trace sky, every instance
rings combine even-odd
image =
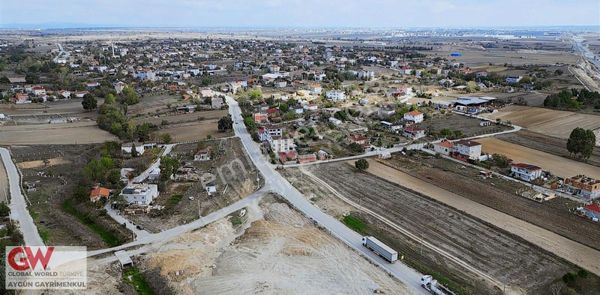
[[[600,0],[397,0],[0,0],[0,27],[8,27],[18,25],[39,25],[43,27],[78,26],[175,27],[370,27],[376,28],[389,27],[397,28],[418,27],[491,27],[579,25],[600,25]]]

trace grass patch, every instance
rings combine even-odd
[[[167,205],[174,207],[175,206],[182,200],[183,196],[184,195],[178,194],[170,196],[170,197],[167,202]]]
[[[237,215],[230,217],[230,222],[231,222],[233,226],[237,226],[242,224],[243,222],[242,218]]]
[[[42,228],[38,226],[38,232],[40,236],[43,241],[43,243],[47,245],[50,237],[50,234],[48,230],[44,228]]]
[[[174,194],[176,195],[171,195],[167,200],[166,204],[165,205],[165,209],[166,211],[170,211],[174,209],[174,207],[178,205],[183,198],[183,195],[179,194]]]
[[[123,272],[123,281],[128,284],[134,287],[137,293],[141,295],[149,295],[154,294],[145,279],[141,272],[136,268],[129,268]]]
[[[68,199],[63,202],[62,206],[64,211],[72,215],[101,237],[103,241],[107,243],[108,246],[113,247],[120,245],[124,242],[116,236],[116,235],[94,221],[94,220],[89,214],[85,214],[77,210],[74,206],[71,199]]]
[[[350,214],[347,214],[349,215],[343,217],[342,222],[351,229],[361,234],[364,234],[367,228],[367,226],[363,220],[357,217]]]

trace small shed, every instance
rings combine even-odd
[[[118,260],[122,268],[130,267],[133,266],[133,262],[130,257],[128,253],[124,250],[119,250],[121,251],[117,251],[114,253]]]

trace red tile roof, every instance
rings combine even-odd
[[[421,112],[417,111],[413,111],[406,113],[407,115],[412,116],[414,117],[422,114]]]
[[[599,213],[600,213],[600,205],[598,204],[588,204],[590,205],[586,205],[585,208],[591,211],[593,211]]]

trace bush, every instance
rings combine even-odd
[[[369,168],[369,164],[367,160],[363,159],[360,159],[355,162],[355,166],[359,171],[363,171]]]

